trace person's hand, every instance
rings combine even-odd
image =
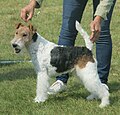
[[[20,15],[22,19],[26,22],[28,22],[31,18],[32,20],[32,18],[34,14],[34,10],[36,5],[36,1],[35,0],[31,0],[30,3],[21,10],[21,14]]]
[[[101,22],[102,18],[100,16],[96,16],[92,22],[91,21],[90,27],[92,34],[91,32],[90,40],[94,43],[99,37],[99,36],[101,29]]]

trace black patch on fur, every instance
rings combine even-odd
[[[38,36],[37,33],[35,33],[32,38],[34,43],[35,42],[36,42]]]
[[[79,58],[80,59],[83,55],[92,56],[92,53],[88,48],[84,47],[69,47],[71,46],[66,47],[62,47],[58,46],[60,47],[56,47],[52,50],[51,51],[51,59],[50,64],[58,69],[55,71],[59,73],[62,72],[64,72],[68,70],[73,68],[74,66],[74,64],[76,64]]]

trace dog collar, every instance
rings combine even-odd
[[[33,42],[36,42],[38,36],[37,33],[35,33],[32,38]]]

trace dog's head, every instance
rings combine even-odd
[[[16,25],[16,30],[14,38],[11,42],[13,49],[14,47],[15,53],[19,53],[26,44],[30,43],[34,35],[38,33],[36,33],[36,28],[35,30],[31,24],[28,26],[26,26],[24,25],[20,23]]]

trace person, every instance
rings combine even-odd
[[[90,39],[92,42],[96,42],[96,58],[98,63],[97,68],[98,68],[98,72],[100,79],[103,84],[107,84],[111,61],[112,49],[112,43],[110,31],[110,24],[113,10],[116,0],[93,0],[93,20],[90,25],[91,35],[90,34]],[[63,10],[62,25],[60,34],[58,42],[59,45],[72,46],[74,46],[76,37],[77,35],[77,31],[75,28],[75,22],[77,19],[80,23],[81,22],[82,16],[86,5],[88,1],[89,0],[63,0]],[[40,7],[43,0],[31,0],[28,5],[25,6],[21,11],[21,18],[26,22],[27,22],[33,17],[35,8],[39,8]],[[66,89],[67,83],[69,76],[69,74],[67,73],[56,77],[56,82],[52,84],[49,90],[49,94],[53,94],[57,93]]]

